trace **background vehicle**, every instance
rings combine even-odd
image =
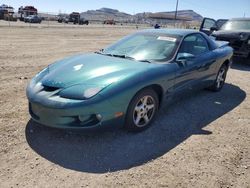
[[[57,23],[68,23],[69,21],[68,17],[66,16],[59,16],[57,21],[59,22]]]
[[[72,22],[74,24],[85,25],[83,24],[88,25],[89,23],[89,21],[84,19],[83,17],[82,19],[80,13],[76,12],[72,12],[69,16],[65,15],[59,15],[59,17],[57,21],[60,23],[67,23]]]
[[[69,16],[69,22],[73,22],[75,24],[79,23],[80,17],[80,13],[76,12],[72,12]]]
[[[33,15],[37,15],[38,13],[38,11],[35,7],[31,6],[24,6],[26,7],[21,6],[18,10],[19,18],[20,21],[25,21],[25,19],[23,18]]]
[[[155,24],[154,27],[156,29],[160,29],[161,27],[159,24]]]
[[[116,22],[113,20],[106,20],[102,23],[104,24],[111,25],[116,25]]]
[[[201,26],[200,31],[212,36],[217,40],[222,41],[228,41],[230,46],[233,47],[234,51],[234,56],[246,58],[250,58],[250,18],[236,18],[228,20],[224,20],[225,24],[221,24],[223,20],[220,20],[216,21],[210,18],[205,18]]]
[[[74,56],[55,63],[46,68],[33,78],[27,88],[27,95],[29,102],[29,109],[31,117],[36,121],[44,125],[61,128],[73,128],[92,129],[114,125],[124,125],[126,129],[133,131],[141,131],[148,127],[154,119],[157,112],[163,101],[191,89],[209,88],[214,91],[218,91],[222,89],[226,78],[227,71],[230,66],[233,52],[232,48],[227,45],[227,42],[216,42],[204,34],[194,30],[175,30],[154,29],[138,32],[133,35],[128,36],[105,49],[99,52]]]
[[[13,21],[17,21],[17,19],[14,15],[14,8],[10,6],[4,5],[4,4],[0,6],[0,20]]]
[[[65,19],[66,19],[68,15],[66,14],[59,14],[57,17],[58,24],[59,23],[63,23]]]
[[[36,15],[32,15],[24,18],[25,23],[28,23],[26,22],[31,23],[39,23],[39,25],[42,21],[42,18]]]

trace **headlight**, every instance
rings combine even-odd
[[[250,38],[248,41],[248,45],[250,45]]]
[[[94,88],[90,88],[86,90],[85,90],[83,94],[84,98],[90,98],[94,96],[102,90],[102,88],[100,87],[96,87]]]
[[[247,40],[248,36],[247,34],[243,33],[242,32],[239,36],[240,40]]]
[[[239,36],[241,40],[244,38],[244,35],[241,33]]]
[[[81,100],[88,99],[95,96],[96,95],[105,87],[103,86],[93,86],[81,84],[80,85],[76,85],[65,89],[61,91],[60,91],[59,95],[64,98],[71,99]]]

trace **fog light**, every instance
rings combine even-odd
[[[89,119],[89,116],[79,115],[78,117],[81,122],[83,122]]]
[[[96,118],[100,121],[102,120],[102,116],[100,114],[96,114]]]

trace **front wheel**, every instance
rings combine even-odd
[[[228,68],[227,67],[224,63],[220,68],[217,74],[217,75],[216,79],[214,83],[210,88],[212,91],[220,91],[224,85],[226,78]]]
[[[146,89],[141,91],[137,94],[135,96],[131,101],[128,108],[126,117],[126,121],[125,128],[130,131],[136,132],[141,131],[149,127],[153,120],[158,110],[159,104],[159,100],[157,95],[153,90],[149,89]]]

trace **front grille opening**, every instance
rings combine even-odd
[[[55,91],[59,89],[59,87],[55,87],[47,86],[43,85],[43,90],[47,92],[51,92]]]
[[[100,122],[101,121],[97,119],[96,114],[91,114],[93,115],[90,115],[84,118],[80,118],[78,117],[80,116],[76,117],[75,125],[74,123],[73,126],[84,127],[89,127],[94,126]]]

